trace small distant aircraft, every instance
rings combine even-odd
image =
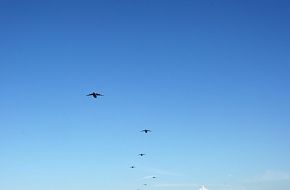
[[[156,176],[152,176],[153,179],[156,179]]]
[[[145,132],[146,133],[151,132],[151,130],[145,129],[139,132]]]
[[[145,186],[147,186],[147,184],[142,184]]]
[[[91,93],[86,96],[94,96],[92,97],[97,98],[97,96],[104,96],[102,94],[94,92]]]
[[[132,169],[136,167],[134,166],[129,167],[132,168]]]
[[[141,154],[137,154],[140,156],[142,156],[140,157],[147,155],[143,153],[139,153]]]

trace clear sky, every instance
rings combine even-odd
[[[1,89],[0,112],[0,190],[7,190],[171,190],[196,190],[203,184],[210,190],[265,190],[290,189],[290,2],[286,0],[116,0],[89,1],[85,0],[30,0],[24,1],[0,0],[0,85]],[[85,96],[94,90],[105,95],[96,99]],[[151,134],[139,133],[144,127],[152,130]],[[141,158],[136,155],[142,152],[147,154]],[[137,168],[130,169],[131,164]]]

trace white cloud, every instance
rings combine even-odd
[[[204,185],[198,190],[208,190]]]

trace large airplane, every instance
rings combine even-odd
[[[92,97],[97,98],[97,96],[104,96],[102,94],[94,92],[91,93],[86,96],[94,96]]]
[[[147,133],[152,131],[148,129],[145,129],[139,132],[142,132]]]

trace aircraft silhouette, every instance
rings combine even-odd
[[[147,186],[147,184],[142,184],[145,186]]]
[[[147,155],[143,153],[139,153],[141,154],[137,154],[140,156],[142,156],[140,157]]]
[[[156,176],[152,176],[153,179],[156,179]]]
[[[94,92],[91,93],[86,96],[94,96],[92,97],[97,98],[97,96],[102,96],[104,95]]]
[[[145,129],[139,132],[145,132],[146,133],[151,132],[151,130]]]
[[[129,167],[132,168],[132,169],[136,167],[134,166]]]

